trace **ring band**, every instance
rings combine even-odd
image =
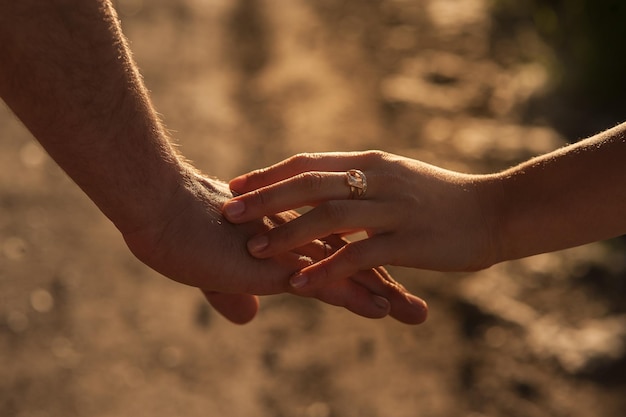
[[[333,252],[331,245],[330,245],[327,243],[323,242],[324,248],[324,258],[326,258],[330,256]]]
[[[366,194],[367,188],[367,182],[365,174],[361,171],[356,169],[351,169],[346,172],[346,182],[350,189],[350,193],[349,198],[351,199],[358,198],[362,198]]]

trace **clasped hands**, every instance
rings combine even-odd
[[[410,294],[381,267],[364,268],[349,275],[317,287],[296,291],[289,283],[289,277],[345,246],[346,242],[337,234],[326,235],[323,240],[313,239],[264,259],[258,259],[250,255],[245,247],[248,239],[288,224],[297,216],[294,212],[281,210],[278,214],[259,215],[236,224],[226,221],[220,210],[232,196],[226,184],[193,173],[180,186],[170,199],[167,207],[157,214],[150,212],[148,226],[122,234],[127,244],[136,257],[158,272],[178,282],[200,288],[213,307],[231,321],[242,324],[251,320],[258,311],[258,296],[288,292],[303,296],[313,297],[330,304],[343,307],[359,315],[370,318],[381,318],[389,315],[402,322],[410,324],[422,323],[426,318],[427,306],[422,300]]]
[[[416,160],[378,151],[349,153],[301,154],[264,169],[245,174],[232,180],[228,185],[197,176],[178,191],[166,215],[150,230],[124,237],[136,256],[156,270],[173,279],[202,289],[212,305],[233,322],[244,323],[253,318],[259,308],[257,296],[287,292],[343,307],[361,316],[379,318],[389,315],[404,323],[417,324],[426,320],[427,308],[425,301],[409,293],[388,274],[382,265],[394,265],[443,271],[470,271],[485,268],[499,261],[496,223],[488,213],[497,192],[489,176],[464,174],[443,169]],[[344,238],[356,232],[366,232],[366,239],[348,241]],[[306,206],[313,208],[300,216],[291,210]]]
[[[307,206],[313,208],[300,216],[257,234],[247,241],[247,249],[252,256],[261,259],[272,258],[320,240],[333,242],[333,253],[318,258],[290,277],[290,291],[298,295],[311,296],[372,269],[381,273],[380,266],[389,264],[444,271],[463,271],[482,269],[495,263],[491,257],[492,237],[481,206],[482,177],[449,171],[411,159],[378,151],[350,153],[300,154],[267,168],[251,172],[231,180],[229,187],[238,196],[223,204],[223,214],[231,223],[241,225],[269,215]],[[366,239],[337,244],[339,238],[357,232],[366,232]],[[355,193],[354,171],[364,177],[358,179],[366,189]],[[422,314],[413,316],[416,323],[426,319],[426,304]]]

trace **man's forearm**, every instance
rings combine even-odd
[[[626,234],[626,123],[593,137],[532,160],[495,176],[495,183],[499,183],[498,200],[501,236],[502,260],[513,259],[544,252],[562,249]]]
[[[145,207],[158,207],[175,189],[184,170],[169,142],[152,106],[122,34],[114,11],[109,0],[1,0],[0,8],[0,95],[54,159],[120,229],[133,229],[146,214]]]

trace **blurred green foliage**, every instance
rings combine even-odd
[[[494,13],[496,20],[501,19],[508,24],[524,25],[534,30],[553,51],[553,59],[550,69],[556,91],[567,96],[586,101],[586,107],[605,108],[611,107],[615,112],[626,110],[623,97],[626,92],[626,1],[622,0],[492,0]]]

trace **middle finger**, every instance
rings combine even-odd
[[[385,203],[376,201],[364,201],[346,200],[327,202],[292,220],[250,239],[247,244],[249,252],[255,257],[266,258],[297,248],[317,239],[323,238],[332,234],[342,234],[356,232],[365,230],[372,233],[387,230],[389,225],[395,220],[389,217],[393,213]]]

